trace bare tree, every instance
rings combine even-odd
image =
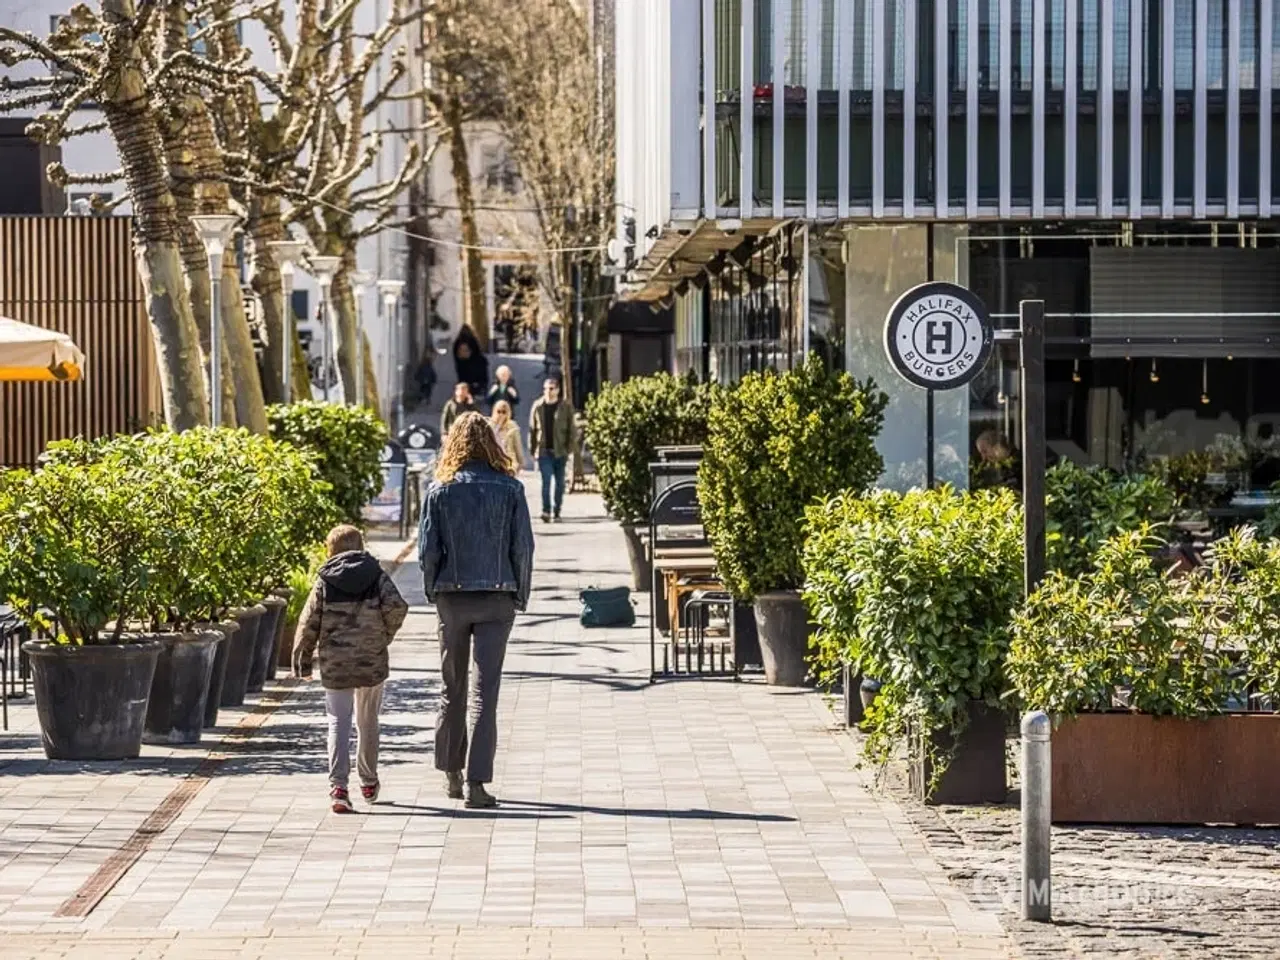
[[[171,188],[148,58],[154,39],[156,5],[148,4],[137,10],[132,0],[102,0],[97,10],[78,4],[47,39],[0,27],[0,62],[9,68],[24,62],[41,63],[49,72],[49,76],[0,84],[0,113],[43,109],[27,132],[48,144],[59,143],[77,131],[70,126],[78,108],[96,102],[119,149],[123,175],[134,210],[134,227],[138,266],[148,293],[148,312],[156,346],[167,422],[175,429],[185,429],[208,422],[208,403],[202,370],[199,334],[182,268],[177,205]]]

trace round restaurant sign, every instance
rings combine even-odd
[[[891,363],[902,376],[915,385],[934,390],[948,390],[963,386],[982,370],[993,348],[993,329],[986,307],[971,291],[952,283],[928,282],[915,287],[903,294],[890,310],[885,326],[885,348]]]

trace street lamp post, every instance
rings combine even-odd
[[[351,274],[351,279],[355,301],[356,317],[356,342],[355,346],[357,395],[354,405],[365,406],[365,371],[363,313],[363,300],[365,292],[374,280],[373,275],[365,271],[356,271]]]
[[[239,219],[232,215],[197,215],[192,217],[206,251],[210,273],[211,293],[210,338],[210,423],[215,429],[221,426],[222,401],[221,390],[221,275],[224,255]]]
[[[295,267],[301,263],[305,247],[304,242],[293,240],[270,241],[266,244],[276,259],[281,274],[283,307],[281,311],[282,321],[282,386],[285,404],[292,402],[291,382],[292,378],[292,353],[294,342],[292,297]]]
[[[396,384],[396,429],[397,435],[403,428],[403,414],[404,374],[402,316],[398,308],[398,302],[406,282],[401,280],[382,279],[377,282],[377,287],[382,299],[383,313],[389,335],[394,331]]]
[[[320,287],[321,299],[322,377],[323,400],[327,403],[330,399],[330,384],[329,373],[331,353],[330,288],[334,277],[341,263],[341,257],[316,255],[310,258],[311,272]]]

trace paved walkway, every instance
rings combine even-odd
[[[228,714],[231,735],[197,749],[151,749],[133,763],[82,767],[43,760],[30,707],[14,710],[15,735],[0,739],[0,921],[6,957],[555,957],[1007,957],[1014,954],[993,913],[977,909],[945,877],[898,805],[869,791],[866,774],[855,770],[856,748],[816,694],[730,680],[647,683],[647,629],[583,631],[576,622],[578,588],[626,582],[626,556],[620,534],[591,495],[568,499],[565,524],[539,528],[535,598],[518,622],[507,659],[495,790],[505,803],[495,812],[471,812],[446,799],[430,753],[439,675],[433,623],[411,561],[396,574],[414,609],[395,647],[383,721],[383,803],[345,818],[327,812],[321,693],[317,686],[274,686],[257,708]]]

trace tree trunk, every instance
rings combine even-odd
[[[112,68],[103,83],[101,99],[104,114],[119,152],[134,215],[134,232],[139,270],[148,292],[148,312],[156,348],[166,419],[171,429],[184,430],[208,423],[208,403],[202,371],[198,331],[182,269],[175,203],[170,190],[162,140],[153,103],[146,88],[142,50],[136,37],[116,41],[117,49],[108,64]],[[103,0],[103,15],[117,29],[128,30],[136,17],[132,0]]]
[[[364,405],[381,417],[381,411],[375,359],[373,356],[367,332],[362,332],[364,364]]]
[[[268,243],[286,238],[281,218],[278,198],[255,193],[250,201],[249,232],[254,241],[254,269],[251,284],[260,301],[266,342],[261,373],[261,384],[265,401],[271,404],[286,402],[283,389],[284,337],[293,335],[291,323],[286,331],[286,318],[292,319],[292,305],[284,302],[283,285],[279,265]]]
[[[344,256],[344,264],[335,276],[330,293],[336,337],[336,363],[345,403],[355,403],[358,396],[356,347],[357,328],[355,299],[349,280],[350,270],[354,268],[354,251]]]
[[[297,329],[296,318],[290,316],[291,334],[293,341],[291,387],[291,401],[314,400],[311,378],[311,374]]]
[[[238,267],[233,257],[227,256],[223,262],[222,291],[222,314],[224,339],[231,357],[231,368],[235,391],[234,398],[237,424],[253,433],[265,436],[268,430],[263,393],[251,334],[247,320]]]
[[[470,325],[482,347],[487,350],[490,334],[489,320],[487,315],[486,279],[476,215],[466,138],[463,123],[463,106],[460,98],[455,92],[446,99],[444,113],[450,140],[451,166],[460,217],[467,291],[467,310],[462,322]]]

